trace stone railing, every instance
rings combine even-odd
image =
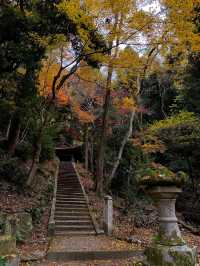
[[[54,188],[52,203],[51,211],[49,220],[48,229],[48,236],[53,236],[55,232],[55,210],[56,202],[57,186],[59,170],[59,164],[58,164],[55,175]]]

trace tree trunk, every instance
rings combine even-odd
[[[119,21],[119,15],[118,12],[115,16],[115,23],[114,23],[112,32],[116,33],[116,36],[113,36],[112,40],[110,40],[109,47],[112,48],[115,40],[116,42],[116,47],[113,56],[111,54],[111,48],[110,50],[110,54],[111,58],[108,67],[108,71],[106,85],[106,93],[104,102],[102,124],[100,139],[98,152],[97,159],[96,180],[96,190],[99,196],[103,195],[104,173],[104,165],[106,142],[108,119],[109,110],[111,98],[111,87],[114,65],[113,63],[117,57],[118,54],[120,37],[116,32],[117,32],[118,27],[120,28],[122,24],[123,16]]]
[[[186,159],[188,166],[189,176],[192,182],[192,187],[193,191],[195,194],[196,196],[197,194],[197,192],[195,186],[195,181],[193,175],[192,163],[191,162],[190,157],[187,157]]]
[[[86,125],[85,128],[85,167],[86,171],[88,171],[88,167],[89,157],[89,146],[88,131],[88,125]]]
[[[94,151],[93,140],[94,139],[90,138],[89,153],[90,157],[89,155],[90,163],[90,169],[93,174],[94,172]]]
[[[42,145],[42,135],[43,129],[42,127],[39,131],[37,140],[36,141],[34,148],[33,155],[32,163],[30,168],[26,184],[27,186],[31,187],[32,184],[38,167],[41,151]]]
[[[120,161],[121,160],[124,149],[125,146],[128,140],[132,134],[133,128],[133,122],[135,115],[135,110],[133,110],[130,117],[129,128],[122,141],[118,154],[116,161],[114,163],[113,168],[111,174],[109,178],[109,183],[111,182],[115,175],[119,165]]]
[[[12,119],[9,132],[8,139],[8,153],[11,157],[15,152],[15,150],[19,139],[20,131],[20,119],[18,114],[15,114]]]
[[[10,117],[9,121],[6,132],[6,139],[8,140],[11,126],[11,121],[12,121]]]
[[[104,111],[103,115],[101,132],[99,146],[97,158],[96,180],[96,190],[99,196],[102,196],[103,192],[104,166],[104,159],[106,143],[106,137],[108,120],[108,116],[110,103],[111,93],[111,88],[110,90],[112,77],[113,68],[111,65],[108,70],[107,82],[106,87],[106,92],[104,104]]]

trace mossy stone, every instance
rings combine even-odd
[[[178,236],[176,231],[175,231],[169,236],[167,235],[162,232],[159,232],[156,236],[155,235],[153,239],[153,243],[157,245],[158,244],[169,246],[182,246],[186,244],[186,243],[181,236]]]
[[[16,242],[15,238],[7,235],[2,235],[4,236],[0,236],[0,256],[5,256],[11,254],[15,254],[16,252]]]
[[[160,164],[157,164],[153,163],[149,165],[148,165],[142,169],[138,170],[136,174],[136,177],[138,184],[146,187],[159,186],[173,186],[182,187],[185,183],[186,182],[188,177],[187,176],[184,172],[180,171],[177,173],[172,172],[171,170],[164,166]]]
[[[194,250],[186,246],[173,246],[175,247],[160,245],[156,245],[146,249],[145,253],[146,257],[146,263],[144,263],[144,265],[149,266],[195,266],[195,254]]]

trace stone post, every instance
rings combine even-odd
[[[157,236],[155,236],[150,247],[145,250],[146,260],[144,265],[151,266],[163,266],[167,265],[174,266],[195,266],[195,262],[196,258],[195,249],[189,248],[185,242],[182,238],[177,219],[175,212],[175,204],[177,195],[181,192],[181,189],[174,186],[155,186],[147,190],[148,194],[153,198],[158,209],[159,223],[159,230]]]
[[[0,256],[2,260],[2,265],[13,266],[19,266],[20,264],[20,259],[17,253],[16,243],[16,239],[13,231],[15,231],[15,228],[12,227],[15,226],[15,222],[13,218],[12,220],[12,217],[6,217],[4,221],[4,228],[5,226],[4,234],[0,235]]]
[[[111,235],[112,234],[113,226],[113,204],[112,197],[108,195],[107,194],[104,198],[105,203],[104,210],[104,230],[107,235]]]

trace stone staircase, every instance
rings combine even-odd
[[[102,234],[89,212],[87,198],[79,179],[79,176],[72,162],[61,162],[57,181],[55,183],[55,188],[49,227],[51,228],[51,222],[53,226],[52,236],[47,253],[45,264],[38,264],[41,265],[51,265],[51,261],[59,263],[55,265],[65,265],[61,263],[68,262],[79,261],[78,265],[84,265],[83,261],[100,260],[107,260],[106,265],[109,265],[110,260],[119,259],[126,259],[141,256],[141,252],[136,251],[134,247],[127,248],[127,242],[124,247],[115,242],[113,238]]]
[[[72,162],[61,162],[59,176],[58,175],[57,188],[56,199],[54,219],[55,221],[55,236],[62,236],[66,235],[70,236],[81,235],[95,235],[95,230],[94,225],[91,217],[89,211],[86,198],[73,164]]]

